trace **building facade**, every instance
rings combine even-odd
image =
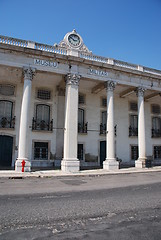
[[[125,164],[141,168],[146,166],[146,159],[151,158],[156,162],[161,161],[161,71],[109,58],[97,56],[88,50],[79,34],[74,30],[65,35],[64,39],[58,44],[52,46],[8,37],[0,36],[0,169],[15,168],[16,172],[22,170],[22,161],[25,160],[25,171],[30,171],[35,167],[41,168],[61,166],[62,171],[78,172],[81,167],[102,167],[106,169],[119,169],[119,159]]]

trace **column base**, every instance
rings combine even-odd
[[[138,168],[145,168],[146,166],[146,158],[139,158],[139,159],[135,161],[135,167]]]
[[[119,168],[119,163],[120,162],[116,161],[115,157],[114,159],[106,159],[103,163],[103,169],[110,170],[118,170]]]
[[[30,172],[31,170],[31,161],[30,163],[29,159],[25,158],[21,159],[22,158],[18,158],[15,163],[15,171],[20,172],[22,172],[22,162],[24,159],[25,163],[24,172]]]
[[[78,172],[80,169],[80,161],[78,159],[72,160],[74,159],[69,160],[71,159],[63,159],[61,162],[61,170],[65,172],[71,172],[75,173],[73,172]]]

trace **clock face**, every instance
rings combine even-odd
[[[80,43],[80,37],[78,35],[74,34],[70,34],[68,38],[69,43],[74,46],[78,46]]]

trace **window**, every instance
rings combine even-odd
[[[107,120],[107,111],[103,111],[102,114],[102,123],[103,125],[106,124]]]
[[[84,125],[84,109],[79,108],[78,111],[78,123],[82,125]]]
[[[152,137],[161,137],[161,118],[159,117],[153,117],[152,120]]]
[[[131,146],[131,159],[133,160],[137,160],[138,158],[138,146]]]
[[[12,117],[13,103],[10,101],[0,101],[0,127],[3,128],[14,128],[15,118],[12,119]]]
[[[130,115],[130,123],[129,132],[129,136],[138,136],[138,116],[136,115]]]
[[[107,111],[103,111],[102,114],[101,119],[100,130],[100,134],[105,134],[106,133],[106,129],[107,115]]]
[[[78,111],[78,132],[81,133],[87,133],[87,123],[84,122],[84,109],[79,108]]]
[[[154,146],[154,159],[161,159],[161,146]]]
[[[135,102],[130,102],[130,111],[136,111],[137,113],[138,107],[136,102]]]
[[[42,121],[46,121],[44,122],[49,123],[50,117],[50,106],[41,104],[40,104],[36,106],[36,120],[40,122]]]
[[[156,114],[160,114],[160,106],[156,104],[152,104],[154,105],[151,105],[151,113]]]
[[[34,159],[41,160],[47,160],[48,158],[48,143],[44,142],[35,142],[34,145]]]
[[[48,90],[38,89],[37,94],[37,98],[44,100],[50,100],[51,98],[51,92]]]
[[[77,158],[80,160],[83,160],[83,144],[78,144]]]
[[[79,104],[85,104],[85,95],[81,94],[79,94]]]
[[[101,106],[103,107],[107,107],[107,99],[106,98],[102,98],[102,101]]]
[[[13,96],[15,91],[15,87],[11,85],[5,84],[0,84],[0,94],[2,95],[9,96]]]
[[[33,122],[32,127],[33,130],[45,130],[52,131],[53,125],[53,121],[50,121],[50,106],[42,104],[38,104],[37,106],[36,104],[36,119],[33,118]]]

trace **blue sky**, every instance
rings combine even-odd
[[[94,54],[106,57],[122,60],[127,62],[134,63],[149,67],[155,68],[161,70],[161,0],[78,0],[80,1],[72,0],[29,0],[25,1],[19,0],[0,0],[0,35],[2,35],[14,37],[52,45],[61,41],[66,33],[76,29],[77,31],[82,37],[86,45]]]

